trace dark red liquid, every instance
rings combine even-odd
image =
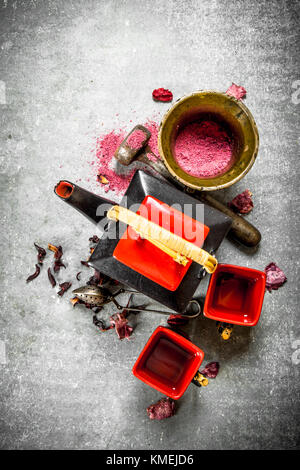
[[[245,310],[245,305],[247,301],[247,294],[249,287],[249,281],[245,279],[231,275],[229,278],[229,275],[225,273],[219,277],[217,282],[215,298],[215,306],[220,307],[227,307],[232,310],[236,310],[241,311]]]
[[[167,338],[165,337],[160,337],[144,364],[144,370],[155,378],[173,388],[179,385],[184,377],[185,373],[194,357],[192,353],[187,351]]]
[[[245,320],[248,318],[252,318],[255,299],[253,296],[255,284],[255,279],[247,279],[241,276],[225,272],[219,274],[216,284],[213,302],[213,307],[221,311],[226,311],[233,314],[235,312],[240,314]]]

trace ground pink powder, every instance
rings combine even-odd
[[[144,132],[142,130],[138,129],[137,129],[130,135],[127,141],[128,145],[133,149],[137,149],[141,148],[146,138],[146,136]]]
[[[115,152],[128,133],[123,129],[118,129],[99,136],[96,140],[96,158],[91,164],[96,170],[96,176],[101,175],[105,177],[110,183],[102,185],[106,193],[110,190],[115,192],[121,195],[124,194],[135,171],[131,166],[125,167],[118,164],[114,157]],[[153,153],[158,156],[158,143],[157,145],[159,124],[149,119],[144,125],[151,133],[151,137],[148,144]],[[156,160],[158,157],[148,154],[149,157]]]
[[[232,160],[232,142],[224,128],[219,124],[213,121],[199,121],[187,125],[180,131],[176,139],[175,146],[175,151],[176,159],[180,167],[187,173],[193,176],[200,177],[212,177],[226,171],[229,167]]]

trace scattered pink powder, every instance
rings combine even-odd
[[[160,158],[159,153],[158,146],[158,142],[159,124],[156,122],[152,120],[148,119],[146,123],[144,123],[144,126],[151,132],[151,136],[149,140],[148,145],[150,149],[153,153],[154,155],[148,154],[150,153],[147,154],[149,159],[155,161],[159,158]]]
[[[175,146],[175,151],[176,159],[180,167],[187,173],[193,176],[200,177],[212,177],[226,171],[229,167],[232,160],[232,142],[224,128],[214,121],[199,121],[187,125],[180,131],[176,139]]]
[[[128,133],[123,129],[118,129],[99,136],[96,140],[96,157],[95,161],[91,162],[91,166],[96,167],[96,177],[100,174],[106,178],[110,182],[107,184],[102,186],[105,192],[114,191],[120,195],[124,194],[135,171],[131,166],[126,167],[119,165],[113,155]],[[159,124],[149,119],[144,125],[152,133],[148,144],[153,153],[158,156],[158,138]],[[148,154],[153,159],[157,160],[153,155]]]
[[[236,85],[237,84],[232,83],[232,84],[225,93],[239,100],[241,100],[246,94],[246,90],[244,87]]]

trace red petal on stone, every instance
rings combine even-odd
[[[270,293],[272,290],[276,290],[284,284],[287,280],[287,279],[283,271],[273,262],[270,263],[270,264],[266,266],[265,271],[267,277],[266,282],[266,288]]]
[[[159,88],[154,90],[153,89],[152,96],[155,101],[169,102],[172,101],[173,97],[173,95],[171,91],[163,88]]]
[[[204,369],[200,370],[200,373],[206,377],[211,378],[215,378],[218,374],[219,370],[219,366],[220,367],[218,362],[211,362],[205,365]]]
[[[170,417],[174,415],[175,413],[175,401],[168,397],[167,398],[163,398],[154,404],[150,405],[147,409],[147,413],[150,419],[159,420],[165,419]]]
[[[232,83],[232,84],[225,93],[229,95],[230,96],[232,96],[237,99],[240,100],[246,95],[246,90],[244,87],[236,85],[237,84]]]

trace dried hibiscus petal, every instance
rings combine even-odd
[[[200,370],[200,374],[204,375],[206,377],[211,378],[215,378],[218,374],[219,370],[219,366],[220,367],[218,362],[211,362],[205,365],[204,369]]]
[[[57,246],[50,244],[48,244],[48,249],[54,252],[54,258],[57,260],[59,260],[61,257],[63,253],[62,247],[60,246],[57,247]]]
[[[90,266],[87,261],[81,260],[81,264],[87,267],[91,267]]]
[[[89,241],[93,243],[98,243],[99,241],[99,237],[97,235],[93,235],[93,236],[89,238]]]
[[[236,212],[238,212],[242,214],[246,214],[250,212],[253,208],[254,207],[252,199],[252,194],[247,188],[245,191],[235,197],[232,201],[228,203],[228,207],[235,211]]]
[[[236,85],[237,84],[232,83],[232,85],[227,89],[226,94],[230,96],[232,96],[237,99],[240,100],[246,95],[246,90],[244,87]]]
[[[59,296],[63,296],[66,291],[71,287],[72,283],[68,282],[63,282],[65,283],[59,284],[59,286],[61,289],[58,293]]]
[[[152,96],[155,101],[168,102],[172,101],[173,97],[173,95],[171,91],[167,89],[161,88],[160,88],[153,90],[152,95]]]
[[[77,303],[81,303],[81,301],[76,297],[74,297],[69,300],[74,308]]]
[[[61,267],[64,267],[66,270],[66,265],[65,267],[64,263],[62,263],[60,259],[56,260],[55,260],[54,264],[54,268],[53,268],[55,273],[59,271]]]
[[[284,284],[287,280],[287,279],[283,271],[273,262],[269,263],[264,270],[266,274],[267,278],[266,279],[266,288],[270,293],[272,290],[276,290]]]
[[[180,315],[172,314],[168,317],[167,322],[170,326],[182,326],[187,324],[188,323],[188,319]]]
[[[174,415],[175,413],[175,401],[168,397],[167,398],[163,398],[154,404],[150,405],[147,409],[147,413],[150,419],[159,420],[165,419],[170,417]]]
[[[38,257],[38,262],[41,266],[43,263],[43,261],[46,255],[46,250],[43,248],[39,246],[35,243],[34,244],[34,245],[38,252],[37,259]]]
[[[90,277],[89,281],[85,284],[92,286],[97,286],[102,285],[109,281],[109,277],[96,270],[94,270],[94,275]]]
[[[131,335],[133,331],[133,329],[129,324],[128,326],[128,321],[126,317],[127,315],[125,309],[122,313],[118,313],[111,316],[110,320],[112,327],[115,327],[116,332],[120,340],[126,338],[128,339]]]
[[[113,328],[115,327],[112,325],[108,326],[105,326],[104,321],[100,319],[99,320],[95,314],[93,317],[93,323],[100,331],[104,332],[109,330]]]
[[[48,278],[53,288],[54,287],[56,286],[56,281],[54,277],[51,272],[51,270],[52,269],[48,268]]]
[[[38,276],[40,273],[40,268],[38,264],[34,265],[36,266],[36,271],[26,279],[26,281],[27,283],[31,281],[37,277],[38,277]]]
[[[99,174],[98,173],[97,178],[100,183],[105,185],[109,183],[109,180],[103,175]]]

